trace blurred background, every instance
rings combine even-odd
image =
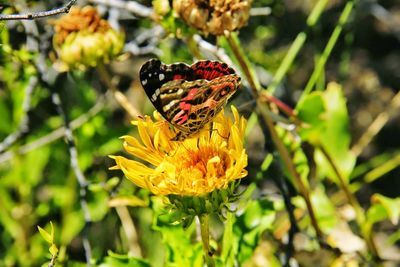
[[[153,1],[132,1],[139,5],[131,10],[120,8],[114,3],[104,5],[103,1],[77,1],[78,6],[93,5],[114,29],[124,32],[125,42],[123,52],[102,69],[92,68],[64,73],[61,80],[54,81],[56,75],[57,55],[53,46],[54,20],[61,15],[30,21],[2,21],[0,27],[0,266],[40,266],[48,260],[48,246],[37,230],[37,225],[48,229],[50,220],[55,225],[57,243],[60,248],[60,262],[67,266],[84,265],[85,259],[82,236],[87,236],[91,244],[93,257],[101,264],[108,251],[125,254],[129,251],[140,251],[137,256],[150,259],[154,266],[163,266],[163,247],[160,233],[152,230],[153,212],[148,203],[149,193],[136,187],[122,176],[121,172],[108,170],[114,163],[107,155],[123,154],[121,136],[136,133],[130,123],[132,118],[116,99],[112,87],[122,92],[138,113],[150,115],[154,109],[140,85],[138,71],[146,60],[156,57],[168,64],[181,61],[190,64],[195,60],[185,31],[194,30],[168,17],[158,22],[151,17]],[[392,198],[400,198],[400,137],[400,101],[394,102],[400,88],[400,2],[365,0],[357,1],[326,63],[323,76],[317,80],[317,87],[324,88],[326,83],[334,81],[342,86],[347,105],[352,146],[356,144],[373,123],[372,139],[360,152],[352,178],[355,183],[361,184],[356,195],[364,209],[369,208],[371,196],[376,193]],[[253,1],[248,22],[238,33],[242,49],[250,60],[263,87],[268,87],[288,50],[298,35],[303,32],[307,35],[307,40],[274,95],[293,109],[314,70],[315,65],[336,26],[341,13],[347,1],[330,0],[317,23],[312,27],[307,26],[307,19],[318,1],[276,0]],[[278,197],[281,193],[271,177],[274,172],[261,174],[261,163],[274,148],[260,126],[256,125],[251,130],[246,144],[249,160],[249,176],[242,181],[244,185],[255,184],[259,196]],[[65,5],[67,1],[15,1],[0,1],[0,13],[22,13],[52,9]],[[218,60],[217,37],[195,34],[192,40],[207,58]],[[245,116],[249,117],[255,107],[248,84],[245,80],[242,90],[233,97],[232,101]],[[65,122],[52,97],[53,91],[59,94],[63,111],[73,131],[73,145],[65,137]],[[385,220],[374,227],[378,236],[384,239],[389,235],[398,232],[397,226]],[[399,236],[388,251],[388,266],[399,266]],[[86,181],[81,185],[76,177],[76,168],[71,168],[71,147],[76,148],[79,167]],[[117,196],[136,196],[122,209],[111,206],[108,200]],[[91,223],[86,225],[81,203],[82,198],[87,202]],[[123,220],[131,221],[136,232],[133,236],[127,236]],[[331,181],[321,181],[328,196],[337,189]],[[318,266],[309,257],[301,266]],[[240,72],[238,65],[232,60],[231,65]],[[79,196],[85,187],[86,196]]]

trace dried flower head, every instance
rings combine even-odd
[[[247,23],[252,0],[212,0],[208,1],[202,0],[173,0],[173,7],[177,14],[189,25],[207,34],[210,33],[214,35],[223,35],[225,30],[230,31],[234,31],[242,27]]]
[[[53,39],[53,43],[58,55],[66,69],[76,68],[83,69],[90,66],[93,67],[100,63],[105,63],[120,53],[124,44],[124,35],[112,29],[108,22],[102,19],[94,7],[88,6],[81,8],[75,6],[71,8],[70,12],[59,19],[53,22],[55,33]]]

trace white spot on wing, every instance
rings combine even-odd
[[[183,89],[181,87],[176,93],[178,94],[176,95],[181,95],[183,93]]]
[[[160,73],[159,76],[159,80],[161,81],[165,79],[165,75],[162,73]]]
[[[152,95],[151,97],[151,101],[153,101],[153,102],[157,100],[157,98],[160,94],[160,89],[159,88],[157,89],[156,90]]]
[[[142,85],[146,85],[147,83],[147,79],[145,79],[142,81]]]
[[[163,111],[166,112],[171,108],[178,102],[180,101],[178,100],[174,100],[172,101],[168,104],[163,107]]]

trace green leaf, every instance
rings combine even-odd
[[[388,217],[392,224],[396,225],[399,223],[400,209],[400,197],[396,198],[389,198],[379,194],[374,194],[371,198],[374,205],[381,205],[382,207],[385,211]]]
[[[148,262],[142,259],[134,257],[127,255],[122,255],[114,253],[115,252],[108,251],[109,256],[106,257],[104,263],[99,264],[99,267],[149,267],[151,266]]]
[[[45,230],[39,226],[37,226],[40,234],[42,236],[44,240],[50,244],[54,243],[53,242],[53,236]]]
[[[5,102],[6,102],[4,97],[3,97],[1,98],[0,99],[0,114],[2,114],[2,118],[0,121],[0,132],[2,133],[6,133],[8,134],[12,126],[12,122],[10,116],[10,114]],[[0,74],[1,76],[1,71]]]
[[[311,199],[313,206],[315,210],[317,220],[322,230],[327,233],[337,225],[338,221],[335,207],[321,186],[314,189],[311,193]]]
[[[50,251],[51,255],[56,255],[58,253],[58,249],[56,245],[54,244],[53,243],[49,249],[49,253]]]
[[[234,234],[234,242],[235,246],[233,248],[235,249],[234,254],[239,263],[243,263],[253,255],[255,249],[258,245],[261,236],[264,231],[271,228],[275,217],[275,212],[274,208],[273,203],[265,199],[261,199],[254,201],[250,201],[243,214],[239,216],[234,224],[233,232]]]
[[[367,214],[367,220],[370,225],[372,225],[376,223],[387,219],[388,217],[388,215],[386,209],[380,204],[375,204],[368,209]]]
[[[344,179],[348,180],[355,164],[355,158],[349,149],[351,138],[348,124],[349,120],[346,105],[346,100],[343,94],[342,89],[337,83],[329,83],[325,92],[314,92],[306,96],[296,107],[299,117],[306,125],[298,130],[303,140],[307,141],[316,147],[323,147],[330,156]],[[318,170],[321,177],[327,176],[333,179],[334,182],[338,182],[337,177],[330,164],[320,150],[316,150],[315,159],[318,165]]]
[[[227,218],[225,222],[224,232],[222,242],[222,246],[221,259],[223,259],[225,266],[234,266],[235,256],[234,252],[237,251],[237,247],[235,241],[234,242],[233,229],[233,225],[235,220],[234,215],[230,212],[227,213]]]

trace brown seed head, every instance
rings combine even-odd
[[[252,0],[212,0],[208,1],[204,0],[173,0],[173,7],[177,14],[187,23],[191,26],[198,29],[207,34],[210,33],[214,35],[223,35],[225,30],[234,31],[244,26],[247,22]]]
[[[54,38],[55,44],[62,44],[65,40],[68,35],[73,32],[83,31],[92,32],[90,33],[99,32],[105,32],[111,28],[107,21],[102,19],[95,8],[90,6],[86,6],[82,8],[77,7],[73,6],[68,14],[64,15],[59,19],[54,21],[53,23],[55,31],[55,35]]]

